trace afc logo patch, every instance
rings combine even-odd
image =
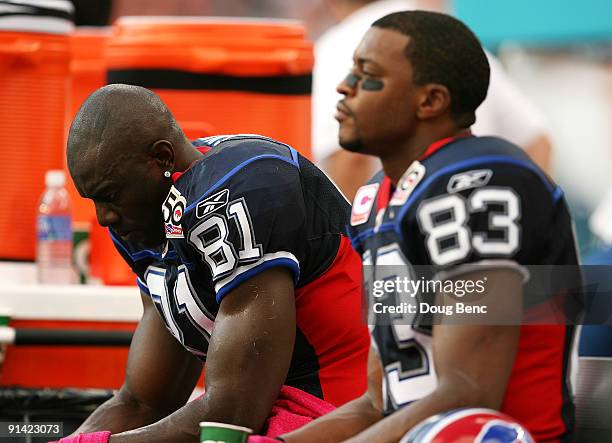
[[[164,222],[164,227],[166,238],[184,238],[183,229],[180,223],[185,211],[186,204],[186,200],[174,186],[172,186],[162,206],[162,211]]]
[[[366,222],[368,219],[379,188],[379,183],[375,183],[368,185],[362,186],[357,192],[353,203],[350,222],[351,226],[355,226]]]

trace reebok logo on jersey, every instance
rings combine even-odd
[[[229,189],[225,189],[217,193],[200,202],[196,207],[196,217],[201,218],[210,213],[214,212],[228,204],[229,196]]]
[[[358,190],[353,203],[350,224],[354,226],[364,223],[368,220],[379,187],[379,183],[372,184],[363,186]]]
[[[184,238],[183,229],[180,223],[186,206],[186,199],[181,194],[175,186],[172,186],[162,206],[162,212],[164,220],[164,226],[166,238]]]
[[[479,170],[474,170],[454,175],[449,180],[447,187],[447,193],[456,193],[467,189],[485,186],[490,180],[493,174],[492,170],[488,169],[483,169]]]

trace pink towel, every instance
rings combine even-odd
[[[333,410],[334,406],[312,395],[293,387],[283,386],[267,420],[266,425],[266,437],[262,437],[256,436],[249,438],[249,443],[255,443],[278,442],[272,438],[273,437],[292,431]],[[111,433],[107,431],[84,434],[79,434],[78,436],[62,438],[57,443],[108,443]]]
[[[299,389],[287,386],[283,386],[267,420],[265,427],[265,437],[275,437],[282,434],[287,433],[301,427],[319,417],[332,411],[335,407],[329,403]],[[249,438],[249,443],[262,443],[276,441],[268,438],[260,438],[256,436]]]
[[[264,436],[250,436],[248,440],[248,443],[277,443],[280,441],[276,439]]]
[[[112,433],[108,431],[104,431],[102,432],[97,432],[84,434],[80,434],[76,436],[61,438],[59,441],[51,443],[108,443],[109,439]]]

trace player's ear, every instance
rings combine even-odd
[[[164,140],[158,140],[152,145],[151,152],[152,157],[153,157],[162,171],[171,171],[174,169],[175,159],[175,155],[174,148],[171,142]]]
[[[450,107],[451,101],[450,93],[447,87],[443,85],[435,83],[429,83],[422,86],[421,87],[420,95],[417,110],[417,117],[424,120],[427,119],[434,118],[448,111]]]

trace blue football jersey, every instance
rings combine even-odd
[[[536,166],[521,149],[499,138],[470,136],[443,141],[427,150],[424,157],[413,163],[394,187],[382,171],[358,191],[354,200],[350,227],[352,244],[362,257],[367,288],[376,280],[388,280],[396,276],[384,274],[402,269],[413,279],[430,278],[434,275],[460,273],[462,265],[471,264],[494,267],[510,267],[523,274],[528,282],[527,265],[578,265],[571,218],[561,189]],[[525,423],[537,438],[557,438],[571,434],[573,407],[566,378],[573,334],[572,326],[556,325],[544,327],[522,326],[518,352],[502,410]],[[433,358],[431,319],[416,310],[416,314],[371,313],[371,336],[381,358],[384,375],[385,414],[390,413],[433,392],[438,384]],[[370,294],[371,306],[377,302],[398,306],[403,298],[397,294],[387,293],[381,299]],[[419,266],[428,266],[432,274],[418,276],[413,269]],[[411,302],[419,304],[418,294]],[[534,384],[534,377],[541,381]]]
[[[331,323],[326,321],[310,326],[311,306],[317,305],[322,316],[322,302],[332,311],[347,303],[360,305],[360,272],[341,272],[336,265],[352,253],[358,266],[359,258],[350,246],[345,229],[351,206],[328,178],[295,150],[286,145],[264,137],[252,135],[233,135],[200,139],[193,143],[205,155],[187,170],[173,176],[174,183],[161,209],[167,243],[151,250],[139,250],[111,233],[118,249],[137,275],[141,290],[150,296],[172,335],[189,351],[204,360],[220,303],[232,290],[255,275],[272,267],[284,267],[291,271],[295,285],[297,320],[296,344],[286,383],[325,398],[325,356],[334,348],[348,347],[354,354],[346,360],[348,366],[365,367],[367,347],[367,330],[360,320],[357,306],[355,314]],[[328,284],[326,277],[342,274],[340,290]],[[349,382],[361,389],[366,375],[355,376]],[[360,393],[345,393],[354,396]]]

